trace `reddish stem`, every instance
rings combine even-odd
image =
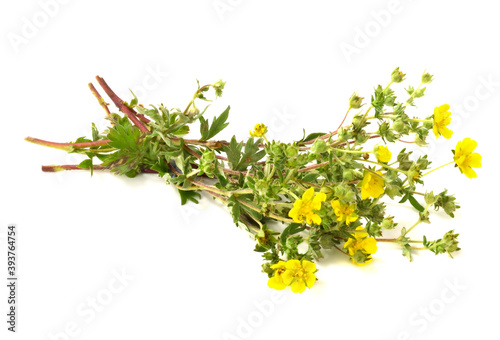
[[[42,166],[42,171],[45,172],[55,172],[65,170],[89,170],[78,167],[78,165],[49,165],[47,166]],[[110,168],[105,166],[97,165],[93,165],[93,170],[109,170]],[[154,170],[145,168],[146,169],[141,169],[141,173],[146,173],[157,174],[158,172]]]
[[[149,129],[142,123],[148,123],[149,121],[147,118],[139,114],[132,109],[125,105],[123,100],[118,97],[111,89],[104,80],[104,79],[96,75],[96,79],[103,89],[113,102],[119,109],[121,111],[126,114],[131,121],[144,133],[150,133]]]
[[[103,108],[108,116],[110,115],[110,113],[109,109],[107,105],[108,105],[101,96],[91,82],[88,85],[91,91],[94,95],[98,101],[99,103]]]
[[[109,140],[102,140],[90,142],[76,143],[64,143],[52,142],[39,139],[31,137],[26,137],[25,140],[32,143],[40,145],[54,148],[63,150],[70,151],[74,148],[81,148],[94,147],[106,145],[111,141]]]

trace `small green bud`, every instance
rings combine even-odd
[[[274,144],[272,145],[271,146],[271,150],[270,148],[271,153],[275,156],[279,156],[282,155],[282,150],[280,145],[278,144]]]
[[[326,143],[325,141],[321,139],[317,139],[313,144],[311,147],[311,153],[316,154],[320,154],[327,151],[328,148]]]
[[[425,201],[427,205],[431,205],[435,203],[437,200],[436,196],[434,195],[432,191],[430,193],[426,193],[424,196]]]
[[[416,145],[421,146],[425,146],[429,143],[426,142],[425,137],[423,138],[421,137],[417,134],[416,133],[414,140]]]
[[[434,124],[433,119],[433,118],[434,117],[430,116],[426,118],[426,120],[430,120],[431,121],[427,121],[423,123],[423,127],[426,129],[432,129]]]
[[[199,114],[200,112],[200,111],[193,103],[186,114],[187,117],[192,118]]]
[[[352,123],[354,130],[357,130],[360,126],[360,125],[363,121],[363,116],[358,114],[359,115],[355,115],[352,119]]]
[[[343,176],[344,180],[348,181],[352,181],[354,178],[354,174],[352,169],[344,169],[343,172]]]
[[[381,227],[385,229],[394,229],[397,224],[398,223],[394,223],[393,218],[395,217],[391,216],[387,216],[389,217],[384,218],[381,224]]]
[[[419,89],[415,92],[414,98],[419,98],[424,96],[426,94],[424,93],[426,89],[424,86],[423,88]]]
[[[399,67],[398,67],[392,72],[391,77],[392,82],[397,83],[401,83],[404,79],[405,81],[405,75],[401,70],[400,72]]]
[[[289,145],[286,150],[285,152],[287,157],[292,158],[296,157],[297,156],[299,151],[298,146],[294,145]]]
[[[422,76],[421,80],[423,84],[428,84],[432,82],[433,80],[433,75],[430,74],[426,72],[424,72]]]
[[[215,93],[217,97],[221,97],[222,96],[222,92],[225,86],[226,82],[223,82],[222,79],[213,84],[213,88],[215,89]]]
[[[266,180],[262,179],[260,180],[258,180],[255,185],[255,189],[259,192],[260,195],[265,196],[266,196],[267,192],[269,188],[269,184]]]
[[[211,163],[216,160],[216,156],[214,152],[215,151],[209,150],[205,150],[202,155],[201,161],[204,163]]]
[[[401,120],[395,120],[392,125],[391,128],[395,131],[399,133],[403,133],[405,129],[405,125],[403,121]]]
[[[346,128],[347,127],[341,127],[338,131],[338,135],[340,140],[348,140],[352,138],[353,136],[353,134],[351,130]]]
[[[358,109],[362,107],[365,104],[362,104],[362,102],[364,98],[359,96],[355,93],[350,97],[349,102],[349,107],[354,109]]]

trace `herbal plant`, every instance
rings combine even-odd
[[[315,132],[289,143],[266,140],[266,124],[257,124],[244,142],[233,136],[229,142],[215,138],[228,124],[229,107],[211,121],[203,117],[208,105],[201,112],[197,105],[207,99],[208,90],[214,90],[216,98],[221,96],[226,83],[221,81],[198,87],[185,109],[169,109],[163,105],[146,107],[138,103],[136,95],[129,103],[119,98],[101,77],[96,77],[98,83],[123,115],[111,112],[109,106],[91,83],[89,87],[106,113],[111,126],[101,133],[92,123],[92,139],[82,137],[71,143],[58,143],[27,137],[29,142],[87,156],[80,164],[43,166],[42,171],[87,169],[91,171],[108,170],[118,175],[133,177],[141,173],[156,173],[179,190],[181,204],[198,203],[202,191],[228,207],[234,223],[252,235],[256,242],[255,251],[261,252],[264,260],[263,272],[267,274],[269,287],[280,290],[290,285],[292,291],[300,293],[313,286],[316,280],[316,264],[327,251],[336,251],[351,259],[354,264],[364,265],[370,262],[379,242],[394,242],[401,246],[403,255],[411,261],[413,251],[428,250],[436,254],[446,253],[450,255],[459,250],[455,230],[448,231],[440,240],[411,239],[411,231],[421,223],[429,223],[430,208],[441,209],[452,218],[459,205],[447,190],[437,194],[421,190],[426,176],[445,165],[454,164],[468,178],[477,177],[473,168],[481,168],[481,155],[473,152],[478,144],[468,137],[457,143],[451,162],[431,170],[427,155],[413,159],[410,151],[404,148],[394,157],[390,150],[391,145],[411,136],[417,145],[424,146],[431,130],[435,137],[451,138],[452,131],[447,128],[451,121],[450,106],[446,104],[436,107],[434,113],[424,118],[411,118],[406,112],[424,93],[433,76],[425,71],[417,88],[408,85],[406,100],[399,102],[390,86],[404,81],[405,75],[396,67],[387,86],[377,86],[366,109],[362,97],[354,93],[349,100],[349,107],[340,126],[331,133]],[[386,205],[380,200],[386,196],[403,204],[410,204],[419,215],[413,225],[402,227],[398,238],[382,238],[384,231],[398,227],[394,217],[386,212]],[[199,138],[194,139],[184,138],[190,131],[190,123],[200,122]],[[343,124],[351,110],[354,114],[350,125]],[[374,147],[365,147],[370,140],[380,140]]]

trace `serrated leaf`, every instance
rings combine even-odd
[[[235,168],[237,170],[244,170],[252,163],[256,162],[266,155],[266,150],[259,150],[258,143],[255,143],[253,136],[247,140],[247,142],[245,145],[244,153],[241,156],[240,160]],[[256,140],[259,142],[261,139]]]
[[[209,128],[208,121],[201,116],[199,117],[200,123],[200,130],[201,136],[200,140],[208,140],[212,138],[225,128],[230,123],[225,123],[228,117],[230,106],[228,106],[224,112],[218,117],[214,117],[212,123]]]
[[[195,191],[190,191],[182,190],[178,189],[179,194],[181,199],[181,205],[185,205],[188,201],[191,201],[197,204],[199,203],[198,199],[201,199],[201,194]]]
[[[280,239],[281,244],[284,246],[286,245],[286,241],[289,236],[303,231],[304,229],[305,231],[305,226],[302,225],[298,223],[290,223],[283,231],[281,234]]]

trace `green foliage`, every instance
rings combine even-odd
[[[418,223],[429,223],[429,208],[442,209],[452,218],[459,207],[453,195],[449,195],[446,190],[436,195],[432,192],[420,193],[418,187],[424,185],[424,172],[431,164],[426,155],[416,159],[404,148],[388,162],[380,162],[373,158],[373,146],[365,147],[365,143],[375,138],[389,145],[398,142],[402,136],[413,135],[416,144],[425,146],[429,132],[433,127],[431,115],[426,119],[410,118],[406,112],[408,105],[413,106],[415,99],[424,96],[425,88],[420,86],[433,81],[433,75],[424,73],[419,87],[407,87],[408,98],[400,103],[390,85],[404,81],[406,75],[397,68],[392,72],[389,85],[376,87],[366,110],[354,112],[350,123],[329,134],[313,132],[294,142],[268,141],[264,135],[258,138],[250,137],[239,140],[234,135],[229,141],[213,139],[228,126],[229,106],[210,122],[203,117],[208,106],[200,111],[196,103],[209,101],[209,90],[213,89],[217,98],[221,96],[226,83],[221,80],[212,84],[198,87],[184,111],[176,108],[167,109],[165,105],[144,107],[135,95],[127,106],[137,112],[146,129],[138,129],[127,116],[110,114],[111,127],[100,133],[92,123],[91,140],[81,136],[74,143],[88,143],[87,147],[72,145],[64,149],[88,156],[77,166],[92,172],[103,167],[117,174],[133,177],[142,172],[156,172],[164,181],[178,188],[181,204],[199,203],[203,191],[228,207],[234,223],[245,228],[256,240],[255,251],[262,253],[264,261],[263,271],[271,277],[274,273],[271,267],[282,259],[315,260],[322,258],[325,251],[339,251],[360,263],[370,260],[370,254],[357,248],[349,253],[342,247],[357,241],[358,227],[370,238],[381,238],[385,231],[395,229],[398,225],[387,212],[388,206],[381,200],[385,197],[413,207],[418,218],[414,226],[402,226],[400,237],[380,240],[399,244],[405,257],[412,260],[412,251],[425,249],[437,254],[459,251],[457,235],[450,231],[437,241],[414,241],[408,235]],[[349,110],[361,110],[363,98],[354,93],[349,100]],[[192,123],[200,123],[199,137],[186,138]],[[377,190],[370,187],[377,185],[368,181],[370,177],[382,177]],[[312,188],[315,198],[307,197]],[[423,244],[423,248],[415,247],[416,242]]]

